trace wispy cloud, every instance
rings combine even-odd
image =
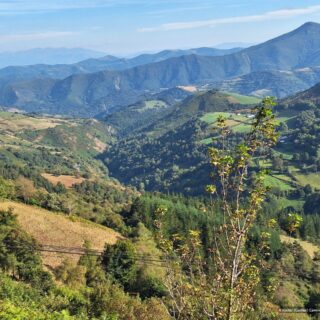
[[[151,11],[148,11],[144,14],[151,15],[157,15],[175,13],[182,13],[190,11],[201,11],[209,9],[218,9],[222,5],[224,9],[233,8],[237,8],[242,7],[247,4],[242,2],[240,3],[231,3],[216,1],[204,1],[202,0],[198,2],[192,1],[187,1],[171,0],[166,3],[171,5],[167,8],[163,9],[155,9]],[[167,0],[162,0],[163,5]]]
[[[8,42],[27,41],[40,40],[44,40],[52,38],[59,38],[72,36],[77,34],[76,32],[62,31],[49,31],[51,32],[34,33],[14,34],[9,34],[1,35],[0,33],[0,41],[3,42]]]
[[[39,13],[64,10],[79,9],[99,8],[106,7],[126,5],[135,4],[143,2],[145,0],[57,0],[53,1],[45,0],[12,0],[10,1],[0,1],[0,15],[14,15],[35,13]]]
[[[141,28],[137,30],[140,32],[147,32],[162,31],[179,30],[192,29],[208,27],[212,27],[216,25],[227,24],[231,24],[252,22],[256,22],[274,20],[289,18],[311,14],[315,13],[320,12],[320,5],[315,5],[302,8],[287,9],[283,9],[274,11],[270,11],[262,14],[257,15],[239,16],[232,17],[207,20],[186,22],[178,22],[163,24],[159,26],[153,27]]]
[[[203,6],[198,6],[182,7],[170,8],[161,10],[149,11],[145,13],[148,15],[152,15],[156,16],[160,15],[164,15],[172,13],[178,13],[190,11],[197,11],[202,10],[211,9],[214,7],[211,5],[201,5]]]

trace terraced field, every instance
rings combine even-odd
[[[250,116],[245,114],[225,112],[216,112],[212,113],[208,113],[201,117],[200,120],[207,123],[207,124],[212,125],[217,121],[220,116],[222,116],[226,119],[226,123],[230,128],[233,132],[244,133],[249,131],[250,129]],[[211,139],[210,141],[205,139],[203,143],[207,144],[211,142]]]

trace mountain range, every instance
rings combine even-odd
[[[123,107],[139,100],[142,95],[159,92],[165,88],[194,85],[199,86],[209,86],[217,82],[227,81],[239,77],[253,78],[253,84],[250,88],[250,94],[265,90],[274,94],[274,90],[269,90],[266,84],[260,81],[263,76],[262,72],[276,72],[278,96],[282,96],[292,91],[304,89],[320,80],[317,67],[311,72],[306,72],[299,78],[299,70],[320,65],[320,25],[316,23],[307,23],[291,32],[261,44],[229,54],[220,56],[202,56],[198,54],[185,55],[171,58],[158,62],[149,63],[119,71],[109,70],[86,74],[74,74],[64,79],[37,79],[29,81],[7,83],[2,86],[0,94],[0,104],[9,107],[14,106],[30,112],[55,113],[82,116],[93,116],[102,112],[109,112],[116,108]],[[83,62],[89,64],[119,63],[111,57],[98,60]],[[247,84],[246,79],[237,91],[243,91]],[[293,76],[288,76],[288,72],[293,72]],[[269,73],[269,78],[275,75]],[[159,55],[169,57],[163,53]],[[159,58],[153,55],[154,60]]]
[[[99,58],[105,55],[105,53],[97,51],[87,49],[79,48],[37,48],[28,50],[12,52],[0,52],[0,69],[9,66],[22,66],[38,64],[46,64],[50,65],[59,64],[69,64],[76,63],[83,60],[91,58]]]
[[[6,81],[27,80],[41,78],[47,78],[62,79],[72,75],[86,73],[92,73],[107,70],[119,71],[146,64],[159,62],[171,58],[194,54],[208,56],[220,56],[240,51],[243,48],[223,49],[219,49],[202,47],[188,50],[166,50],[153,54],[144,54],[131,58],[121,58],[114,56],[96,52],[87,52],[83,49],[35,49],[25,52],[19,52],[12,55],[12,63],[7,67],[0,69],[0,81]],[[80,53],[75,62],[66,62],[61,58],[59,63],[50,63],[52,55],[56,54],[60,56],[65,54],[68,61],[68,52],[75,52],[74,55],[76,55],[77,50],[81,51],[83,59],[80,59]],[[36,56],[34,61],[40,61],[35,64],[30,63],[21,67],[19,58],[15,58],[15,55],[26,56],[25,61],[33,61],[28,59],[28,55],[34,55]],[[5,64],[6,58],[1,57],[0,52],[0,65]],[[36,60],[39,53],[44,58]]]

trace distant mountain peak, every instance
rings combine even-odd
[[[312,31],[320,32],[320,23],[312,22],[307,22],[305,23],[296,29],[291,32],[292,33],[296,33]]]
[[[318,23],[310,21],[311,22],[307,22],[303,24],[300,28],[306,28],[315,27],[320,28],[320,23]]]
[[[104,56],[100,58],[97,58],[102,61],[106,61],[110,60],[111,61],[115,60],[119,60],[119,58],[115,56],[111,55],[108,55]]]

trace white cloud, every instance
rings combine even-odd
[[[305,15],[311,14],[315,13],[320,12],[320,5],[316,5],[303,8],[287,9],[272,11],[257,15],[241,16],[232,17],[228,18],[223,18],[207,20],[186,22],[177,22],[164,24],[156,27],[144,28],[137,29],[140,32],[147,32],[162,31],[179,30],[194,29],[198,28],[211,27],[222,24],[232,24],[239,23],[256,22],[274,20],[282,19]]]
[[[172,13],[179,13],[189,11],[196,11],[201,10],[212,9],[212,6],[206,5],[208,6],[200,6],[182,7],[170,8],[168,9],[158,10],[146,12],[147,15],[153,15],[157,16],[160,15],[164,15]]]
[[[0,41],[3,42],[8,42],[27,41],[40,40],[44,40],[52,38],[60,38],[72,36],[78,33],[73,32],[63,31],[62,31],[52,31],[48,32],[36,33],[16,34],[9,34],[1,35],[0,33]]]
[[[9,1],[0,1],[0,15],[15,15],[22,14],[39,13],[64,10],[75,9],[98,8],[115,6],[118,5],[126,5],[139,3],[144,0],[78,0],[57,0],[53,1],[47,0],[13,0]]]

